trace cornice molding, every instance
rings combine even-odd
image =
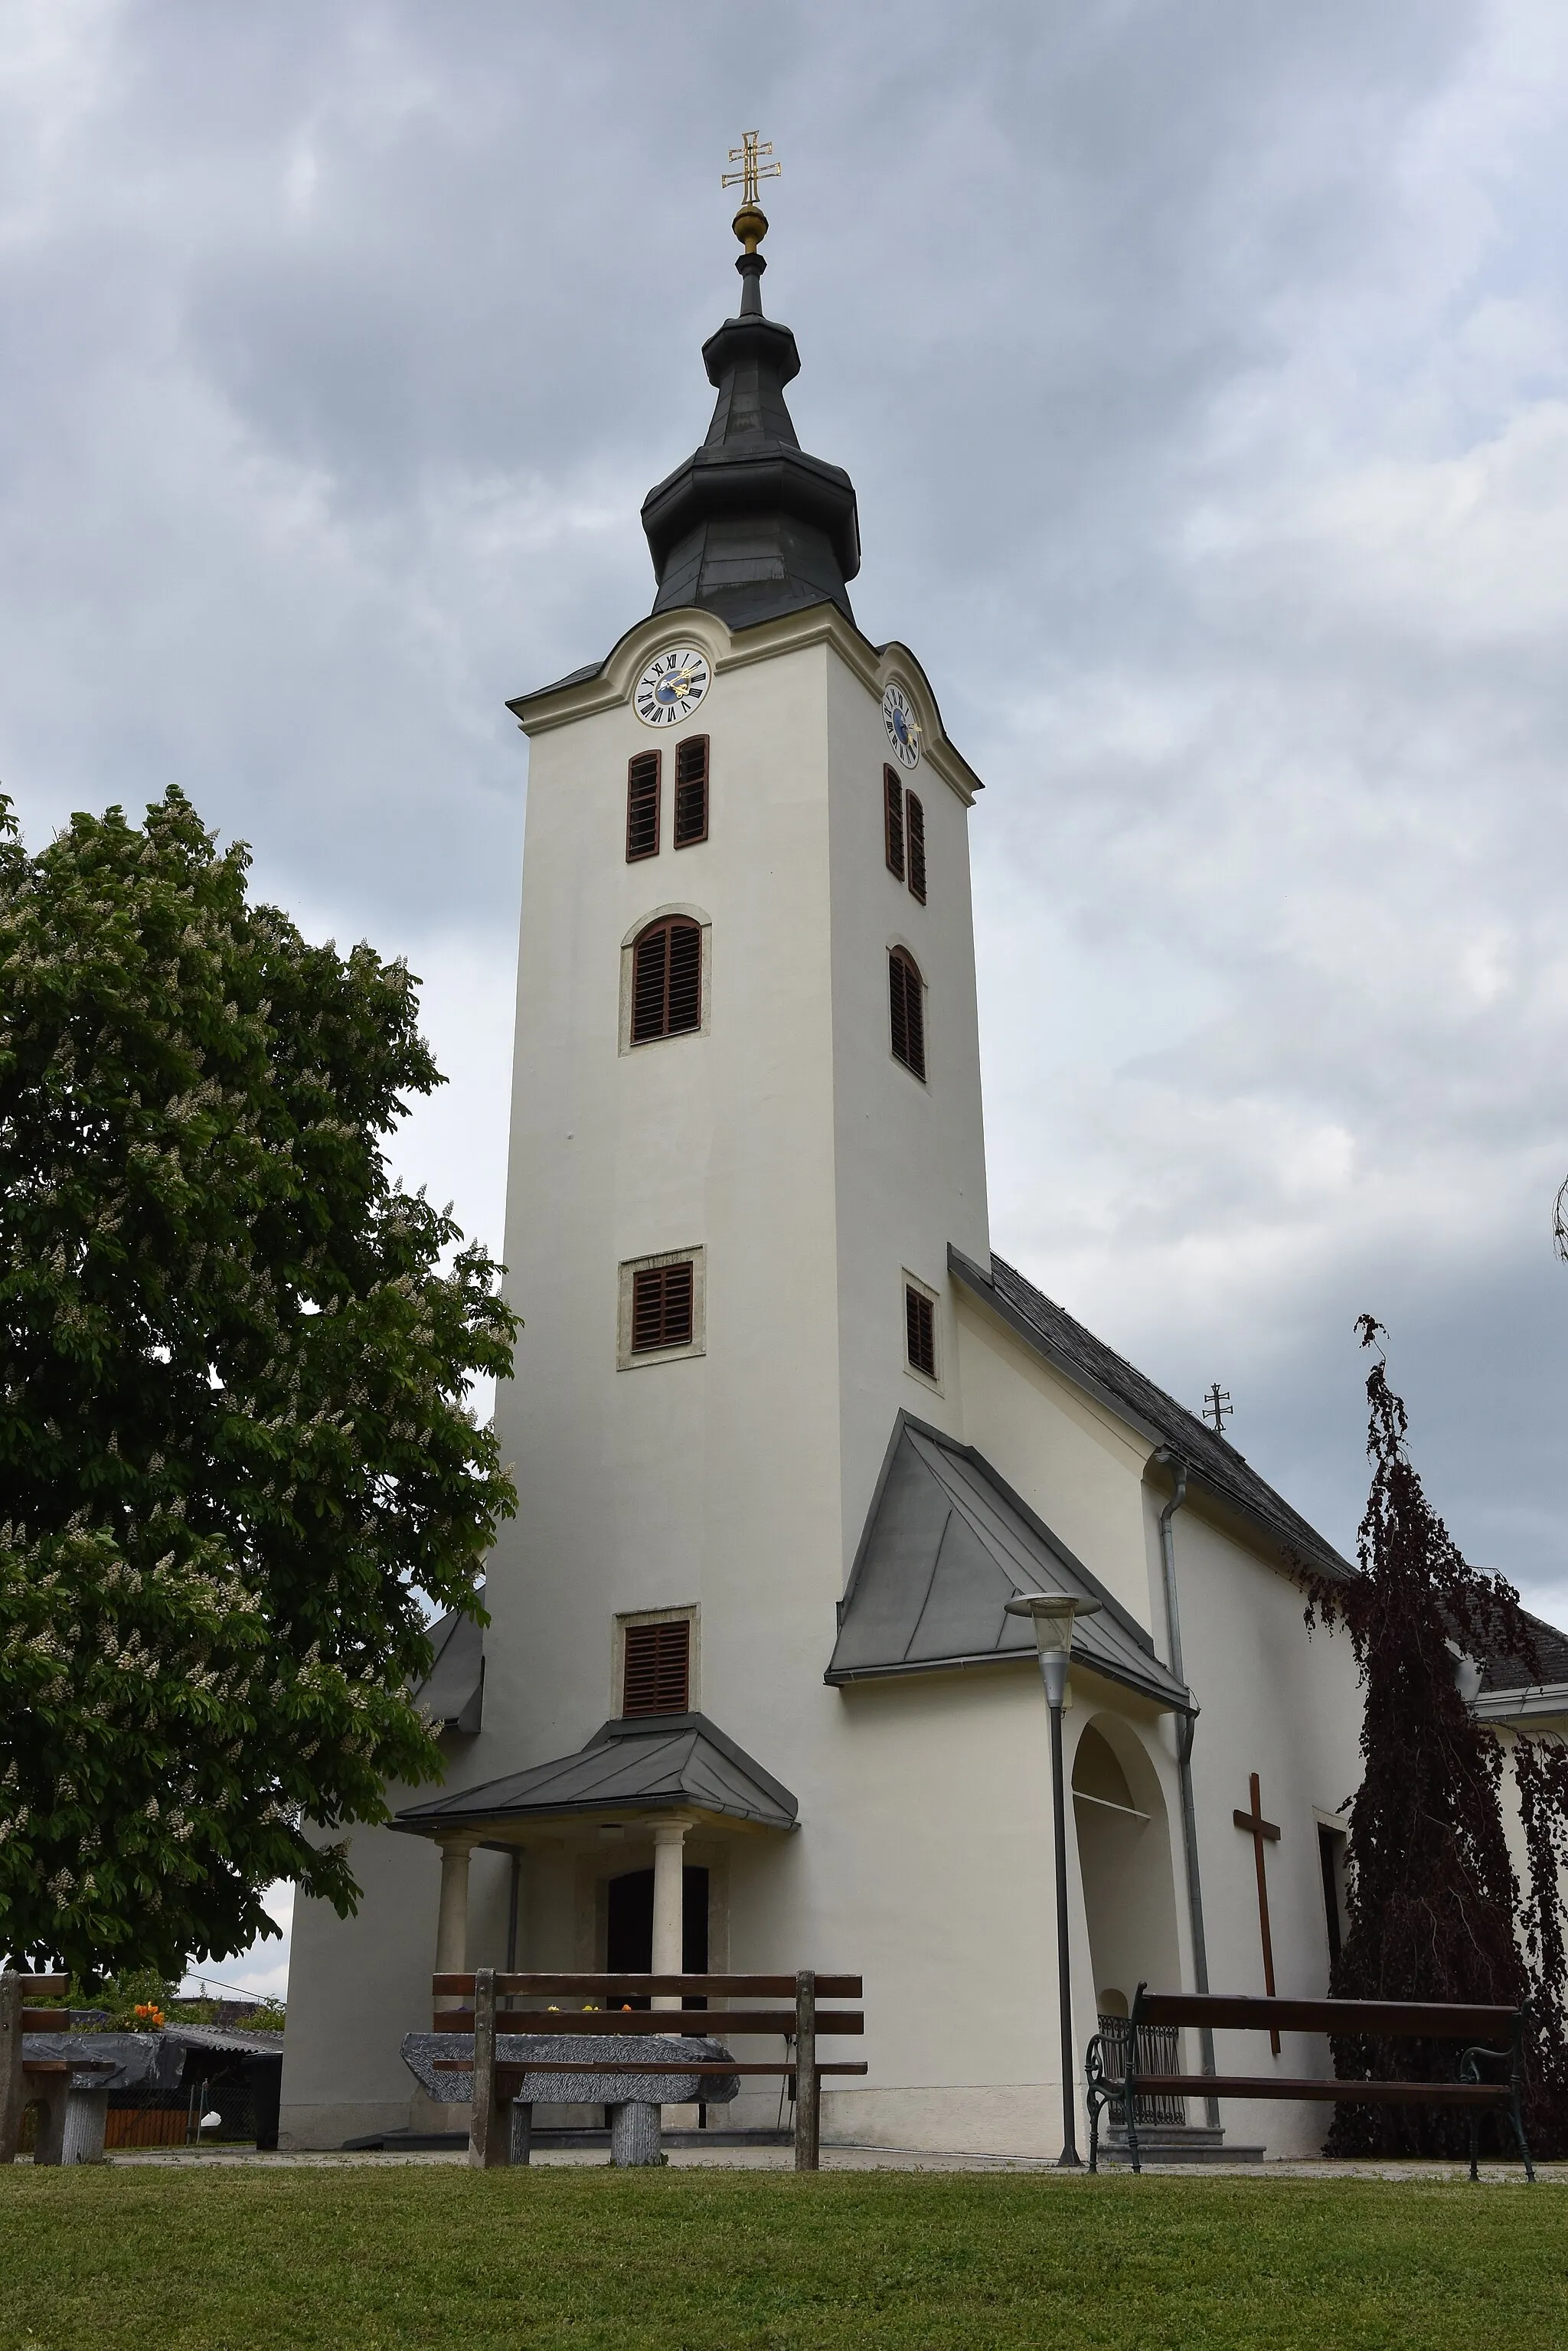
[[[647,616],[626,632],[596,671],[507,701],[522,732],[532,737],[629,703],[635,680],[654,653],[676,638],[695,644],[706,654],[716,674],[820,644],[829,644],[868,691],[879,700],[888,683],[899,683],[915,705],[921,726],[921,763],[927,765],[967,807],[984,785],[946,735],[936,695],[917,657],[899,641],[874,647],[834,604],[824,602],[733,632],[720,617],[700,607],[687,607]]]

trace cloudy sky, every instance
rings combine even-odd
[[[1357,1311],[1382,1317],[1430,1492],[1465,1549],[1568,1624],[1560,1437],[1568,1400],[1568,1273],[1551,1250],[1552,1197],[1568,1165],[1568,938],[1563,852],[1568,676],[1568,308],[1563,243],[1568,18],[1560,0],[1060,0],[551,7],[503,0],[0,0],[0,775],[35,842],[76,807],[139,806],[177,780],[308,929],[409,956],[451,1086],[401,1138],[398,1161],[497,1246],[526,753],[503,699],[601,654],[652,599],[640,498],[703,434],[711,403],[697,346],[734,302],[723,152],[755,123],[781,155],[766,295],[803,350],[791,403],[805,445],[852,473],[867,555],[853,602],[868,636],[904,638],[926,664],[953,736],[988,782],[973,826],[995,1247],[1188,1402],[1218,1375],[1235,1398],[1234,1442],[1337,1542],[1351,1545],[1364,1484]]]

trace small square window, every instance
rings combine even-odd
[[[632,1311],[631,1350],[634,1354],[690,1346],[693,1333],[693,1268],[690,1260],[680,1260],[663,1267],[640,1269],[633,1275]]]
[[[906,1363],[909,1369],[936,1384],[938,1374],[936,1300],[933,1292],[906,1277],[904,1289]]]
[[[699,1707],[698,1681],[699,1663],[698,1611],[695,1606],[682,1605],[617,1615],[614,1625],[612,1711],[624,1717],[684,1714]]]
[[[621,1369],[700,1354],[705,1351],[705,1252],[700,1249],[687,1249],[625,1263],[620,1268],[617,1358]]]
[[[672,1621],[626,1625],[624,1637],[622,1712],[625,1716],[685,1713],[689,1709],[690,1620],[683,1617]]]

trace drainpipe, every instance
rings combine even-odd
[[[1178,1731],[1177,1762],[1184,1851],[1196,1991],[1204,1994],[1209,1991],[1191,1761],[1197,1718],[1197,1708],[1183,1714]],[[1187,1469],[1184,1460],[1162,1449],[1155,1458],[1169,1465],[1174,1478],[1173,1494],[1159,1516],[1169,1667],[1176,1679],[1185,1684],[1179,1619],[1173,1520],[1186,1500]],[[1211,2076],[1217,2072],[1212,2029],[1205,2025],[1199,2029],[1201,2071]],[[1219,2128],[1219,2102],[1211,2096],[1205,2101],[1207,2126]]]

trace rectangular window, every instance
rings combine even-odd
[[[708,836],[708,737],[696,737],[680,742],[676,754],[674,846],[677,849],[705,841]]]
[[[908,884],[911,893],[923,904],[926,900],[926,866],[923,804],[915,794],[912,790],[905,795],[905,817],[908,853]]]
[[[889,956],[890,1043],[893,1055],[924,1082],[926,1073],[924,1027],[924,991],[920,973],[904,949],[893,949]]]
[[[905,1283],[906,1348],[908,1365],[934,1381],[936,1374],[935,1303],[931,1297]]]
[[[689,1710],[691,1622],[687,1617],[671,1621],[625,1625],[622,1711],[627,1717],[663,1714],[684,1714]]]
[[[663,1266],[638,1270],[632,1277],[631,1353],[637,1354],[692,1346],[694,1334],[694,1265],[688,1258]]]
[[[1343,1833],[1320,1823],[1318,1828],[1319,1855],[1331,1967],[1340,1959],[1343,1938],[1343,1923],[1341,1883],[1345,1839]]]
[[[901,780],[891,765],[884,768],[884,850],[887,867],[900,881],[904,880],[905,867],[904,846],[904,792]]]
[[[661,755],[656,749],[632,757],[628,768],[626,838],[626,862],[636,862],[658,853],[660,830]]]
[[[696,1244],[621,1262],[618,1270],[616,1365],[622,1371],[700,1357],[706,1353],[706,1250]]]

